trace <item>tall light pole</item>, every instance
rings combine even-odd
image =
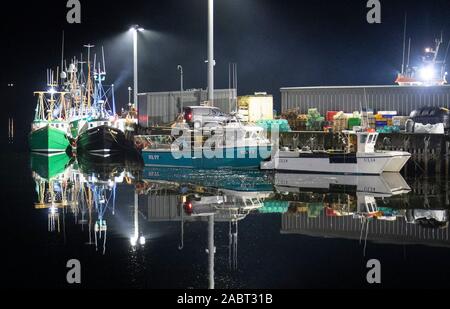
[[[214,68],[215,64],[214,55],[214,0],[208,0],[208,100],[210,105],[213,106],[214,104]]]
[[[134,66],[133,64],[134,72],[134,92],[133,103],[135,106],[137,110],[138,107],[138,62],[137,37],[137,33],[140,32],[144,31],[144,29],[138,25],[134,25],[130,30],[132,31],[133,35],[133,52]]]
[[[179,64],[177,68],[180,73],[180,95],[181,109],[183,112],[184,105],[183,107],[184,103],[183,93],[184,91],[184,84],[183,67],[180,65]]]

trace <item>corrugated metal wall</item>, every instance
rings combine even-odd
[[[179,196],[175,195],[153,195],[149,194],[151,195],[139,196],[139,208],[147,210],[147,218],[149,222],[155,221],[159,222],[166,221],[178,221],[180,218],[179,207],[181,203]]]
[[[197,90],[184,91],[182,95],[180,91],[163,92],[147,93],[139,94],[139,122],[141,126],[145,127],[161,125],[167,124],[175,120],[182,110],[182,106],[197,106],[207,100],[207,91],[205,90],[195,89]],[[219,89],[215,91],[215,96],[214,105],[223,111],[229,113],[235,110],[237,94],[235,89]]]
[[[394,86],[340,87],[322,87],[300,88],[281,88],[282,100],[282,111],[299,108],[301,113],[306,113],[309,108],[318,108],[323,115],[328,111],[341,111],[348,112],[359,111],[363,108],[368,108],[377,111],[396,111],[401,115],[409,116],[412,111],[418,108],[426,106],[449,107],[450,103],[450,85],[446,86],[430,87],[406,87]]]

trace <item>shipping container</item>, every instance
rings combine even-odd
[[[274,106],[273,101],[273,96],[265,94],[254,94],[256,95],[244,96],[238,98],[239,115],[247,122],[256,122],[262,120],[273,120],[274,116],[273,109]]]
[[[207,100],[207,90],[199,89],[192,90],[187,90],[182,92],[178,91],[161,92],[145,93],[139,94],[138,106],[139,116],[139,123],[142,127],[163,126],[172,123],[181,114],[183,107],[190,106],[198,106]],[[215,97],[214,102],[214,106],[220,108],[223,112],[230,113],[236,110],[236,103],[237,97],[235,89],[219,89],[214,91]]]
[[[399,116],[409,116],[412,111],[426,106],[439,107],[444,107],[448,108],[450,104],[450,85],[443,86],[424,87],[412,86],[360,86],[326,87],[286,88],[281,88],[282,102],[282,112],[293,109],[299,109],[301,113],[305,113],[311,108],[317,108],[321,114],[325,114],[329,111],[342,111],[347,112],[360,111],[364,109],[368,109],[376,111],[397,111]]]

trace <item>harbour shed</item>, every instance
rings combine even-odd
[[[161,126],[173,122],[182,111],[183,107],[192,106],[198,106],[207,100],[207,90],[201,89],[193,89],[184,91],[152,92],[139,94],[138,99],[139,123],[142,127]],[[236,89],[218,89],[214,91],[214,106],[219,108],[224,112],[228,113],[236,111],[236,106],[237,94]]]
[[[386,86],[345,86],[311,87],[281,88],[282,104],[282,112],[298,108],[301,113],[307,113],[308,109],[313,108],[317,108],[322,115],[329,111],[342,111],[347,112],[360,111],[363,109],[371,109],[375,111],[397,111],[398,115],[409,116],[412,111],[419,108],[428,106],[449,108],[450,102],[450,85],[426,87],[422,86],[402,86],[390,85]]]

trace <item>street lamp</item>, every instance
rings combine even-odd
[[[140,32],[144,31],[144,28],[143,28],[138,25],[135,25],[130,28],[130,32],[131,30],[133,34],[133,49],[134,69],[134,102],[133,102],[137,110],[138,100],[138,58],[137,52],[138,54],[137,47],[137,33]]]
[[[180,94],[181,110],[185,109],[184,108],[184,102],[183,98],[184,86],[183,67],[180,65],[178,65],[177,69],[180,73]]]
[[[208,0],[208,46],[207,50],[208,58],[208,100],[210,105],[214,107],[214,68],[215,64],[214,55],[214,0]]]

